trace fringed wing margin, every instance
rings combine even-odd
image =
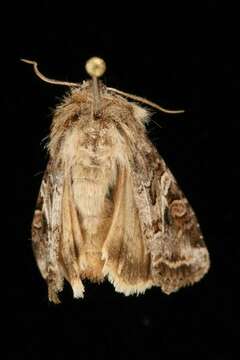
[[[102,249],[102,257],[105,262],[103,269],[103,274],[114,284],[116,292],[121,292],[127,295],[135,293],[141,293],[152,286],[152,282],[150,270],[150,257],[145,244],[141,231],[138,213],[133,195],[133,188],[131,175],[128,166],[122,164],[118,164],[117,182],[114,191],[113,199],[114,205],[114,209],[108,233]]]
[[[154,284],[160,286],[165,293],[169,294],[184,286],[192,284],[200,280],[208,270],[210,262],[208,252],[196,217],[192,208],[177,184],[175,179],[154,147],[144,135],[136,144],[136,148],[133,154],[132,167],[133,187],[133,191],[136,204],[139,211],[139,217],[141,229],[146,245],[151,255],[151,273]]]

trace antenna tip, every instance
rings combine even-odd
[[[34,61],[22,58],[21,57],[20,61],[30,64],[34,64],[33,65],[37,63]]]
[[[104,60],[98,57],[91,57],[86,63],[85,68],[88,74],[93,77],[100,77],[105,73],[106,69],[106,64]]]

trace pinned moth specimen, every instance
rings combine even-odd
[[[192,208],[177,184],[173,175],[147,136],[145,126],[149,119],[149,112],[138,103],[143,103],[169,113],[177,113],[182,111],[166,110],[146,99],[105,86],[98,78],[103,75],[106,67],[104,60],[94,57],[86,63],[86,71],[91,75],[91,79],[80,84],[48,79],[38,70],[37,63],[27,60],[22,60],[34,65],[35,72],[42,80],[54,84],[69,86],[70,90],[54,113],[48,145],[49,159],[42,181],[32,225],[32,237],[33,249],[40,272],[47,283],[49,300],[55,303],[59,302],[58,292],[62,291],[65,279],[70,283],[75,298],[84,297],[84,287],[82,281],[86,278],[95,282],[101,282],[106,278],[114,285],[115,290],[126,295],[142,293],[153,286],[159,286],[165,294],[169,294],[184,286],[192,284],[200,280],[209,269],[209,255],[196,217]]]

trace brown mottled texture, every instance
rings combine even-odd
[[[146,110],[101,86],[101,108],[97,118],[93,117],[92,107],[93,103],[91,83],[84,82],[82,86],[71,91],[57,108],[54,115],[48,147],[50,160],[43,178],[32,227],[33,246],[38,266],[48,285],[49,299],[55,303],[59,302],[58,293],[62,290],[64,278],[70,283],[75,297],[83,297],[84,291],[82,280],[86,278],[100,283],[106,276],[114,285],[116,290],[126,295],[143,292],[153,286],[160,286],[166,294],[177,290],[181,287],[195,282],[202,278],[209,268],[209,256],[203,240],[195,214],[183,194],[179,189],[173,176],[156,150],[147,137],[145,130],[148,114]]]

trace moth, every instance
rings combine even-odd
[[[36,261],[42,276],[47,281],[49,301],[60,303],[58,293],[63,290],[64,279],[70,283],[75,298],[84,297],[83,279],[88,279],[94,282],[100,282],[107,278],[114,286],[116,291],[126,295],[143,293],[153,286],[159,286],[165,294],[169,294],[184,286],[192,284],[200,280],[209,269],[209,255],[196,217],[193,210],[164,161],[148,138],[145,127],[150,118],[149,111],[138,103],[143,103],[169,113],[177,113],[182,111],[166,110],[146,99],[107,87],[98,78],[104,74],[106,66],[104,60],[94,57],[86,63],[86,71],[91,75],[91,79],[80,84],[49,79],[39,72],[36,61],[22,60],[34,65],[35,72],[42,80],[54,84],[69,86],[70,90],[59,106],[55,109],[48,144],[49,160],[42,181],[32,225],[32,243]]]

